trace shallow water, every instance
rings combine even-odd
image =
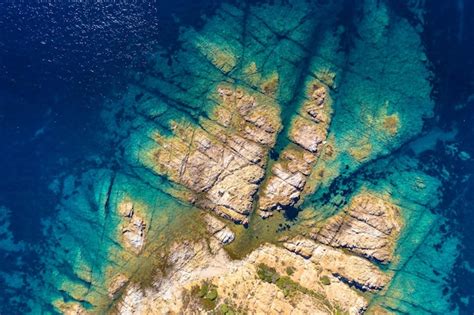
[[[355,193],[365,187],[391,195],[404,211],[405,231],[396,250],[400,260],[388,267],[398,272],[389,288],[372,302],[395,312],[471,314],[474,310],[474,240],[471,232],[474,221],[472,192],[474,164],[474,106],[473,22],[468,16],[474,12],[473,4],[461,0],[447,4],[427,3],[420,25],[420,9],[388,2],[371,11],[364,10],[364,5],[355,1],[341,6],[319,1],[311,18],[305,18],[301,28],[297,23],[307,8],[303,2],[289,10],[287,4],[274,3],[268,6],[248,2],[235,8],[212,1],[196,4],[186,1],[124,4],[58,3],[24,4],[2,3],[0,50],[0,136],[2,141],[0,195],[0,314],[57,313],[59,303],[78,301],[93,311],[113,310],[113,303],[106,298],[107,275],[117,267],[145,285],[160,266],[160,257],[166,254],[166,244],[181,238],[202,237],[197,210],[172,194],[175,188],[166,177],[153,172],[146,153],[155,146],[149,135],[157,130],[170,136],[169,121],[183,119],[195,123],[213,107],[211,94],[216,83],[229,78],[204,62],[207,49],[222,49],[238,57],[234,79],[238,83],[253,84],[244,71],[248,61],[256,61],[264,77],[278,71],[282,83],[277,97],[284,121],[289,122],[300,104],[308,73],[323,66],[337,72],[334,93],[334,118],[330,128],[337,154],[317,165],[326,171],[323,180],[314,179],[315,190],[300,207],[296,219],[281,218],[267,222],[256,218],[247,231],[237,228],[245,236],[228,249],[237,258],[263,241],[274,241],[281,236],[304,229],[304,215],[331,216]],[[138,259],[124,252],[117,240],[118,216],[114,210],[126,197],[135,200],[150,223],[150,234],[145,253]],[[387,137],[377,127],[377,120],[396,113],[401,122],[395,138]],[[277,156],[288,142],[284,128],[273,151]],[[387,42],[380,51],[365,43],[376,39]],[[375,21],[388,15],[387,32]],[[271,51],[259,48],[255,39],[266,40]],[[273,34],[260,25],[262,21],[271,29],[282,29],[282,34]],[[179,35],[179,26],[185,26],[187,31]],[[421,181],[424,189],[412,185]]]

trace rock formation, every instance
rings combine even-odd
[[[282,242],[283,246],[263,245],[241,260],[231,260],[217,241],[212,238],[209,244],[204,241],[179,243],[173,246],[167,264],[171,268],[148,289],[141,289],[134,285],[127,287],[119,305],[119,314],[207,313],[225,308],[244,313],[267,314],[332,314],[337,310],[351,314],[361,314],[367,307],[368,301],[361,293],[367,290],[375,292],[382,289],[391,278],[367,260],[310,240],[299,237]],[[201,290],[215,290],[215,295],[210,301]]]
[[[254,198],[260,183],[264,178],[268,152],[274,145],[281,124],[278,111],[268,98],[262,95],[258,98],[239,89],[234,90],[227,87],[219,87],[218,92],[221,97],[221,103],[214,110],[211,119],[201,119],[200,126],[177,124],[173,126],[174,136],[170,137],[154,136],[160,147],[155,153],[156,171],[167,176],[177,183],[181,184],[196,194],[193,200],[200,207],[211,210],[224,217],[239,223],[247,223],[249,215],[253,208]],[[294,119],[289,132],[289,139],[295,143],[287,146],[281,153],[281,157],[271,168],[271,174],[263,185],[259,198],[260,215],[264,217],[271,215],[270,211],[294,205],[299,199],[307,179],[318,156],[320,147],[326,139],[330,122],[331,110],[327,87],[315,80],[308,89],[308,97]]]
[[[392,254],[399,234],[403,225],[400,218],[400,211],[398,207],[389,201],[385,200],[384,196],[374,193],[362,192],[353,198],[340,214],[330,218],[322,226],[312,237],[322,243],[335,247],[345,248],[353,252],[384,263],[390,262],[393,258]]]
[[[315,81],[310,86],[307,93],[308,100],[303,105],[299,112],[294,119],[289,132],[289,138],[295,144],[290,144],[282,151],[279,160],[271,167],[271,174],[264,185],[259,197],[259,214],[263,217],[267,217],[271,215],[271,211],[293,206],[297,203],[300,198],[307,179],[310,174],[319,154],[319,149],[325,140],[327,136],[332,111],[330,106],[331,102],[329,98],[327,90],[328,88],[321,83]]]
[[[200,207],[211,210],[223,217],[245,224],[252,209],[254,195],[257,191],[259,182],[263,179],[268,151],[274,144],[281,124],[278,109],[269,97],[262,95],[252,95],[240,89],[235,89],[227,87],[221,87],[217,90],[221,98],[220,103],[215,109],[211,119],[201,119],[199,127],[174,123],[173,128],[174,135],[168,138],[157,134],[155,138],[160,147],[154,153],[156,165],[156,171],[167,176],[173,181],[186,187],[195,194],[193,202]]]
[[[171,266],[150,288],[144,290],[133,284],[128,285],[118,307],[122,314],[184,313],[189,312],[207,313],[222,307],[249,313],[294,313],[331,314],[339,310],[352,314],[362,314],[370,301],[361,293],[381,291],[389,282],[392,274],[380,270],[369,258],[385,263],[393,259],[394,245],[402,226],[398,207],[378,194],[364,190],[355,196],[342,212],[324,221],[318,222],[310,234],[313,240],[300,236],[284,240],[278,245],[264,244],[242,259],[232,261],[222,247],[234,240],[236,236],[226,224],[209,213],[203,214],[202,218],[211,237],[208,241],[187,241],[173,245],[165,265]],[[300,199],[308,177],[312,172],[326,139],[331,120],[332,110],[327,86],[314,80],[308,87],[307,98],[292,121],[288,133],[290,143],[281,152],[278,160],[271,165],[269,173],[265,176],[269,151],[275,144],[281,125],[277,108],[266,96],[223,86],[217,88],[220,99],[209,118],[201,118],[198,125],[187,123],[172,123],[173,136],[154,135],[154,139],[159,146],[153,153],[154,170],[191,192],[183,199],[237,223],[247,223],[256,201],[260,216],[267,217],[274,211],[294,206]],[[122,216],[134,218],[133,205],[122,204]],[[121,289],[128,279],[118,278],[116,287]],[[111,295],[119,289],[110,289]]]
[[[133,202],[129,200],[123,200],[118,206],[118,211],[122,218],[123,225],[121,231],[123,243],[125,247],[129,249],[136,254],[140,253],[145,243],[145,238],[146,224],[144,220],[139,213],[136,213]]]
[[[345,253],[344,252],[323,244],[317,243],[311,240],[299,237],[285,242],[282,245],[289,250],[309,260],[327,270],[333,275],[341,279],[345,279],[349,282],[357,285],[358,288],[365,290],[380,290],[389,282],[389,276],[383,272],[376,266],[366,259]]]
[[[208,232],[224,245],[231,243],[235,238],[235,236],[231,229],[226,226],[226,224],[209,214],[205,214],[204,216],[204,220],[206,223]]]

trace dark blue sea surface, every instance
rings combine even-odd
[[[177,44],[179,23],[188,23],[198,26],[200,22],[200,15],[213,10],[217,1],[173,1],[93,2],[5,1],[0,4],[0,138],[3,144],[0,156],[0,207],[8,208],[9,218],[2,216],[2,223],[8,224],[15,243],[23,243],[41,247],[45,239],[42,221],[55,215],[57,211],[58,195],[51,190],[51,183],[60,175],[66,173],[78,174],[91,166],[90,156],[106,156],[110,149],[102,141],[100,135],[104,128],[100,115],[104,100],[114,98],[127,82],[129,75],[128,71],[141,69],[147,65],[147,59],[157,44],[164,44],[172,50]],[[9,252],[0,250],[0,273],[4,275],[19,272],[25,282],[28,277],[43,270],[38,258],[42,249],[29,250],[19,258],[16,251]],[[0,314],[21,314],[30,308],[26,306],[28,294],[23,288],[7,283],[8,279],[0,276]],[[0,236],[7,240],[8,236],[0,229]],[[91,164],[105,164],[108,162],[94,162]]]
[[[63,2],[7,2],[0,3],[1,16],[0,23],[0,67],[1,135],[4,146],[1,157],[2,173],[0,204],[16,209],[15,213],[29,213],[23,217],[13,216],[12,223],[17,237],[31,241],[37,240],[40,217],[54,210],[54,202],[48,194],[48,183],[54,175],[63,170],[79,168],[86,152],[99,153],[103,148],[95,135],[99,134],[102,127],[99,115],[104,98],[113,98],[116,92],[120,93],[128,78],[128,70],[137,71],[147,66],[147,59],[157,44],[164,44],[171,49],[177,45],[179,23],[189,23],[198,26],[200,15],[213,10],[218,3],[214,1],[202,1],[198,3],[188,1],[160,2]]]
[[[46,293],[33,292],[39,285],[27,286],[29,281],[45,271],[41,257],[54,249],[47,242],[49,228],[58,212],[58,204],[63,197],[58,191],[68,190],[57,180],[71,174],[80,182],[82,174],[92,168],[118,169],[120,165],[114,158],[116,147],[103,136],[107,129],[101,116],[106,103],[119,99],[134,73],[148,71],[150,57],[159,46],[169,49],[162,53],[171,55],[181,44],[178,40],[181,25],[199,29],[204,24],[202,16],[212,16],[221,1],[176,1],[25,2],[7,1],[0,3],[0,154],[0,227],[0,314],[21,314],[38,311],[32,305],[42,302],[41,309],[54,313],[53,307],[46,305]],[[460,238],[459,256],[448,280],[453,308],[461,314],[474,314],[474,44],[474,1],[425,1],[425,14],[417,16],[398,1],[387,0],[388,7],[415,25],[423,20],[422,39],[431,70],[432,98],[435,103],[435,115],[425,121],[424,132],[435,144],[433,149],[421,150],[420,156],[425,172],[442,179],[443,201],[434,211],[447,218],[444,229]],[[357,1],[348,1],[340,22],[351,32],[351,25],[358,22],[361,13],[357,8]],[[353,49],[349,37],[343,49]],[[452,151],[445,150],[446,145],[452,145]],[[421,148],[424,142],[413,144]],[[444,171],[450,176],[439,176]]]

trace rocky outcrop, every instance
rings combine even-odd
[[[316,153],[320,145],[326,139],[330,122],[330,118],[332,113],[329,102],[326,87],[319,83],[313,83],[308,93],[309,94],[309,100],[305,102],[300,111],[293,121],[289,134],[290,140],[297,144],[306,150],[310,152]]]
[[[123,224],[121,230],[122,237],[121,238],[125,247],[130,250],[136,254],[140,253],[145,243],[146,224],[144,220],[140,214],[135,211],[134,203],[129,200],[124,200],[119,203],[117,209],[119,214],[121,215]]]
[[[290,138],[293,142],[310,152],[315,153],[319,150],[317,149],[326,138],[327,132],[326,128],[308,119],[301,117],[296,117],[293,122],[290,133]]]
[[[165,268],[148,288],[143,288],[129,280],[126,276],[119,274],[109,283],[108,294],[113,299],[120,297],[117,305],[119,314],[148,314],[181,313],[209,314],[221,309],[230,309],[245,313],[298,314],[333,314],[338,311],[354,314],[362,314],[368,308],[370,295],[364,292],[378,293],[387,286],[392,276],[391,271],[382,271],[371,259],[386,263],[393,259],[394,245],[402,226],[399,208],[385,196],[367,190],[363,190],[352,198],[340,214],[318,223],[318,228],[310,233],[312,240],[301,236],[282,239],[279,244],[263,244],[241,260],[231,260],[222,246],[234,240],[235,235],[225,223],[208,213],[202,215],[208,231],[212,237],[208,240],[186,241],[172,245],[164,264]],[[125,199],[117,208],[122,217],[131,219],[137,215],[134,203]],[[310,166],[296,163],[288,157],[291,168],[303,174],[308,173]],[[288,154],[308,154],[299,150],[286,152]]]
[[[244,313],[261,314],[332,314],[337,310],[353,314],[360,314],[367,308],[368,300],[360,293],[365,290],[376,291],[382,289],[390,279],[389,275],[380,270],[368,260],[302,237],[283,241],[282,246],[266,244],[258,248],[241,260],[231,260],[224,251],[220,242],[213,238],[207,243],[203,241],[194,242],[186,241],[172,246],[166,264],[168,268],[162,277],[158,279],[148,289],[142,289],[131,283],[124,289],[124,295],[118,305],[119,314],[148,314],[181,313],[210,314],[224,306]],[[215,289],[211,304],[203,304],[203,294],[198,293],[203,286]],[[213,222],[212,218],[209,225],[215,230],[222,227],[219,223]]]
[[[210,245],[203,241],[194,243],[192,242],[185,242],[173,245],[170,249],[170,254],[167,259],[166,264],[171,267],[166,271],[166,275],[156,280],[150,288],[146,289],[142,289],[132,283],[127,288],[124,295],[118,305],[118,314],[158,314],[181,313],[186,312],[187,306],[184,302],[184,297],[187,290],[206,279],[223,276],[228,273],[233,263],[219,245],[218,241],[211,239]],[[204,313],[204,309],[188,309],[193,313]]]
[[[384,263],[390,262],[393,258],[394,247],[402,226],[400,210],[396,205],[389,201],[383,196],[373,192],[364,191],[352,198],[349,204],[343,209],[342,213],[328,219],[317,232],[313,234],[313,238],[322,243],[335,247],[345,248],[353,252]]]
[[[294,205],[298,200],[306,182],[306,177],[310,174],[312,166],[316,159],[315,155],[293,145],[284,149],[279,159],[272,167],[271,174],[262,188],[259,201],[260,215],[264,216],[271,215],[271,210],[280,209],[285,207]]]
[[[230,228],[226,226],[226,224],[209,214],[205,214],[204,216],[204,220],[206,223],[208,232],[224,245],[231,243],[235,238],[234,234]]]
[[[247,218],[252,209],[253,199],[258,187],[259,182],[263,179],[268,150],[275,144],[277,134],[281,126],[278,109],[270,98],[262,95],[252,95],[241,90],[222,86],[218,91],[221,103],[216,107],[210,119],[202,118],[199,126],[182,123],[173,125],[173,136],[167,138],[156,134],[155,139],[160,146],[154,153],[155,170],[159,173],[167,176],[173,181],[186,187],[195,194],[194,202],[200,207],[211,210],[223,217],[230,219],[238,223],[247,223]]]
[[[165,175],[173,181],[182,185],[195,194],[191,200],[199,207],[213,211],[219,215],[239,223],[246,224],[255,200],[254,196],[264,178],[268,152],[275,144],[277,134],[281,127],[278,109],[270,97],[227,87],[219,87],[218,92],[220,99],[210,118],[202,118],[197,126],[184,123],[174,123],[172,127],[174,136],[168,137],[154,135],[159,147],[153,154],[154,167],[157,172]],[[290,128],[289,137],[293,144],[288,145],[280,154],[279,160],[272,165],[271,172],[261,189],[258,208],[261,216],[266,217],[274,210],[294,206],[300,198],[308,177],[318,157],[320,147],[326,139],[332,112],[326,86],[316,81],[308,88],[308,99],[303,105],[294,119]]]
[[[330,314],[334,309],[338,308],[351,314],[358,314],[367,308],[367,301],[357,292],[328,272],[319,265],[311,262],[310,260],[278,246],[271,245],[267,245],[261,247],[250,254],[247,259],[255,265],[263,264],[270,268],[274,268],[279,275],[286,275],[293,281],[301,286],[308,296],[317,296],[320,298],[312,301],[313,305],[318,312],[322,314]],[[322,281],[319,279],[328,279],[328,282]],[[291,312],[282,312],[286,314],[291,314]],[[327,307],[320,307],[325,304]],[[289,273],[288,268],[292,268]]]
[[[159,314],[157,313],[143,313],[146,311],[147,307],[145,299],[145,295],[138,285],[130,285],[126,290],[121,300],[118,305],[120,315],[144,314]]]
[[[300,238],[297,238],[284,242],[283,246],[289,250],[311,261],[323,269],[328,271],[334,276],[344,280],[355,285],[360,289],[374,291],[382,289],[389,282],[389,276],[383,272],[375,265],[366,259],[353,255],[348,254],[333,248],[313,241],[308,239]]]
[[[308,99],[303,105],[298,114],[293,120],[289,133],[289,138],[295,144],[290,144],[281,152],[279,160],[272,166],[270,175],[262,188],[259,199],[259,214],[263,217],[271,216],[271,211],[282,209],[295,205],[300,198],[308,176],[309,176],[319,154],[320,148],[327,136],[332,111],[330,107],[330,102],[327,92],[327,88],[320,83],[316,82],[311,85],[308,92]]]
[[[117,274],[112,280],[108,287],[108,294],[111,299],[116,298],[119,291],[126,285],[129,280],[128,277],[122,274]]]
[[[173,245],[165,264],[169,269],[147,289],[142,289],[120,276],[110,285],[109,296],[115,297],[119,291],[125,293],[119,304],[120,314],[208,313],[223,305],[248,313],[303,314],[331,314],[338,310],[353,314],[362,314],[369,305],[368,296],[361,293],[368,291],[374,293],[383,289],[390,282],[391,274],[381,270],[370,259],[386,263],[392,260],[395,241],[401,229],[399,210],[394,204],[374,193],[364,191],[352,199],[341,213],[317,224],[317,228],[310,232],[311,239],[297,237],[283,241],[278,245],[263,244],[241,260],[231,260],[222,246],[233,242],[236,236],[227,225],[209,212],[202,215],[211,238],[207,241],[185,242]],[[295,206],[301,198],[308,178],[311,174],[327,137],[332,111],[327,87],[317,81],[308,88],[308,98],[292,121],[288,135],[291,143],[285,147],[265,178],[268,151],[275,145],[277,133],[281,129],[278,109],[268,97],[226,87],[218,88],[219,102],[209,118],[201,118],[198,125],[183,123],[172,123],[173,135],[166,137],[158,134],[154,137],[159,147],[153,154],[154,169],[191,193],[187,199],[197,206],[238,223],[246,224],[254,206],[255,196],[260,185],[258,204],[259,214],[264,217],[271,215],[272,211]],[[122,203],[119,210],[122,216],[129,219],[129,223],[122,231],[128,245],[138,249],[140,230],[143,226],[131,203]],[[206,297],[210,287],[213,294]]]
[[[300,236],[285,240],[277,245],[264,244],[240,260],[231,260],[222,247],[235,240],[235,235],[227,225],[210,213],[204,213],[202,217],[211,238],[196,242],[187,241],[172,246],[165,265],[169,268],[147,289],[142,289],[120,276],[110,286],[108,295],[116,297],[118,292],[125,293],[119,304],[121,314],[196,313],[209,313],[222,306],[249,313],[301,314],[331,314],[339,310],[352,314],[362,314],[369,305],[368,296],[361,293],[368,291],[374,293],[383,289],[390,282],[391,274],[381,270],[370,259],[386,262],[392,261],[394,243],[401,229],[398,207],[377,194],[364,191],[352,199],[342,212],[322,222],[316,222],[317,227],[310,232],[311,240]],[[277,161],[271,165],[269,174],[264,181],[268,152],[275,144],[276,136],[280,128],[279,112],[269,98],[222,86],[218,91],[220,103],[209,118],[201,118],[198,125],[173,123],[173,136],[154,135],[159,147],[153,154],[155,170],[190,192],[189,200],[197,206],[238,223],[246,223],[253,208],[257,189],[261,186],[258,201],[259,214],[264,217],[279,209],[295,206],[302,196],[308,178],[312,173],[327,136],[332,112],[326,86],[316,81],[308,90],[308,98],[294,118],[289,130],[290,144],[282,150]],[[118,212],[130,221],[123,233],[131,246],[138,243],[135,238],[140,225],[132,203],[122,203]]]
[[[154,168],[158,173],[166,175],[173,181],[182,185],[194,193],[192,200],[199,207],[211,210],[223,217],[244,224],[248,222],[248,216],[252,210],[256,192],[264,178],[268,152],[275,144],[277,134],[281,127],[278,109],[270,97],[221,86],[218,90],[220,104],[216,106],[210,118],[201,118],[199,126],[183,123],[174,123],[172,127],[174,135],[170,137],[155,135],[155,140],[160,146],[154,153]],[[293,121],[289,135],[290,140],[294,142],[283,150],[278,161],[272,166],[270,174],[263,185],[259,199],[259,212],[264,217],[270,215],[272,210],[293,206],[299,200],[307,179],[318,156],[320,147],[326,139],[332,111],[326,87],[315,81],[308,90],[308,98]]]

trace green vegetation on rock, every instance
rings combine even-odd
[[[331,282],[328,276],[322,276],[320,279],[321,283],[324,285],[330,285],[331,283]]]
[[[191,288],[191,295],[195,297],[202,307],[207,310],[213,310],[216,308],[218,295],[217,288],[211,284],[207,282],[203,282],[200,286],[195,286]]]
[[[324,296],[320,294],[306,288],[302,286],[298,283],[294,281],[288,276],[282,276],[273,268],[262,263],[257,266],[257,273],[260,279],[266,282],[275,284],[284,293],[285,297],[290,297],[294,296],[298,292],[310,295],[325,302],[330,305],[326,300]]]
[[[295,268],[291,266],[290,266],[286,268],[286,271],[287,275],[291,276],[292,275],[294,274],[295,270]]]
[[[225,303],[223,303],[219,308],[219,310],[217,312],[218,315],[234,315],[238,314],[232,307]]]

